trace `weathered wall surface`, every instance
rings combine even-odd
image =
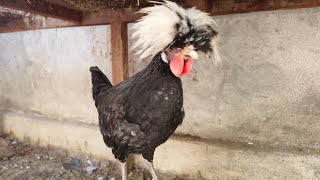
[[[80,121],[90,123],[97,123],[97,114],[91,94],[91,79],[89,69],[90,66],[97,65],[111,78],[111,64],[110,43],[108,35],[110,28],[106,26],[98,26],[94,27],[67,28],[0,34],[0,108],[6,108],[49,117],[64,120]]]
[[[310,145],[316,148],[320,148],[320,120],[320,49],[320,18],[320,9],[304,9],[302,10],[266,12],[247,14],[242,14],[217,17],[216,22],[220,26],[221,36],[220,49],[224,63],[222,67],[215,68],[210,62],[200,61],[195,66],[196,72],[191,77],[184,79],[184,83],[186,91],[187,121],[191,124],[180,130],[184,132],[191,132],[209,137],[236,139],[243,139],[268,142],[274,144]]]
[[[223,62],[220,66],[216,66],[209,60],[202,59],[195,62],[192,74],[188,77],[183,77],[186,116],[184,124],[179,128],[178,132],[211,139],[223,139],[235,141],[261,142],[271,144],[302,145],[316,148],[320,148],[320,123],[319,119],[320,111],[320,61],[320,19],[320,9],[303,9],[299,10],[264,12],[223,16],[215,17],[221,35],[220,40],[220,51]],[[16,33],[0,34],[0,104],[1,108],[24,112],[30,114],[36,114],[55,119],[84,122],[97,124],[97,115],[90,93],[91,86],[88,68],[93,65],[98,65],[111,78],[109,27],[105,26],[56,29]],[[132,74],[138,71],[146,62],[138,63],[132,59],[130,65]]]

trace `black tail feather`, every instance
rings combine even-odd
[[[96,99],[102,88],[107,89],[113,87],[111,83],[107,77],[105,75],[98,67],[94,66],[95,67],[90,67],[91,74],[92,78],[92,83],[93,87],[92,88],[93,98],[96,102]]]

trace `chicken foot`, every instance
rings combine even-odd
[[[122,180],[127,180],[127,173],[126,164],[126,160],[125,162],[121,162],[121,170]]]
[[[152,180],[159,180],[153,165],[153,163],[147,160],[145,160],[145,162],[147,165],[152,176]]]

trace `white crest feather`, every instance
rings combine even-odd
[[[215,22],[213,20],[208,14],[194,8],[186,9],[179,6],[175,3],[170,1],[157,2],[153,1],[148,1],[159,5],[141,9],[139,12],[140,13],[146,14],[133,25],[133,32],[131,37],[134,41],[133,45],[131,49],[135,51],[135,54],[140,56],[140,60],[147,57],[154,57],[158,53],[163,50],[171,44],[174,40],[178,33],[184,35],[190,31],[188,24],[188,19],[194,28],[201,27],[205,25],[208,25],[214,29]],[[219,60],[216,47],[216,38],[213,38],[211,41],[213,51],[212,53],[216,61]],[[176,25],[179,24],[179,28],[177,30]]]
[[[185,10],[180,7],[174,3],[170,2],[166,2],[161,5],[150,7],[144,8],[139,11],[139,13],[148,14],[139,20],[133,26],[133,33],[131,37],[136,40],[132,47],[133,50],[139,49],[139,51],[135,54],[139,54],[141,59],[145,58],[149,56],[153,56],[157,53],[161,51],[171,43],[175,37],[177,33],[175,28],[175,24],[181,20],[175,11],[185,13]]]
[[[195,8],[189,8],[191,9],[187,9],[187,15],[192,25],[196,27],[199,26],[206,24],[211,26],[211,28],[215,29],[216,24],[212,17],[207,13],[201,11]],[[211,41],[212,53],[207,55],[211,58],[209,59],[213,59],[216,64],[221,63],[221,59],[218,52],[217,46],[218,36],[217,36],[211,39]],[[212,55],[213,57],[210,56]]]

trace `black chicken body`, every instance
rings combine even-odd
[[[181,123],[184,117],[183,102],[183,93],[181,80],[172,74],[168,65],[161,60],[161,56],[158,54],[147,67],[129,79],[118,85],[113,87],[110,82],[102,72],[96,67],[91,67],[93,87],[93,95],[97,109],[99,113],[99,120],[100,130],[103,136],[104,141],[107,146],[112,148],[112,151],[116,158],[125,163],[129,153],[135,153],[142,154],[144,158],[152,162],[154,152],[156,147],[165,142]]]
[[[125,166],[127,158],[130,153],[142,154],[145,159],[154,180],[159,180],[152,165],[154,152],[157,147],[168,139],[182,122],[184,117],[183,102],[183,92],[180,77],[188,75],[192,68],[192,61],[199,58],[196,51],[201,51],[207,55],[218,60],[216,45],[216,39],[217,33],[214,29],[214,22],[211,17],[207,14],[194,8],[184,9],[173,2],[165,1],[156,6],[144,8],[139,12],[146,14],[132,26],[133,32],[132,37],[136,39],[133,45],[133,49],[140,55],[140,59],[151,57],[152,59],[149,65],[141,71],[118,85],[113,86],[105,75],[96,67],[91,67],[92,80],[93,88],[92,87],[93,96],[99,115],[99,122],[100,128],[105,144],[111,148],[115,158],[122,162],[122,179],[126,180]]]

